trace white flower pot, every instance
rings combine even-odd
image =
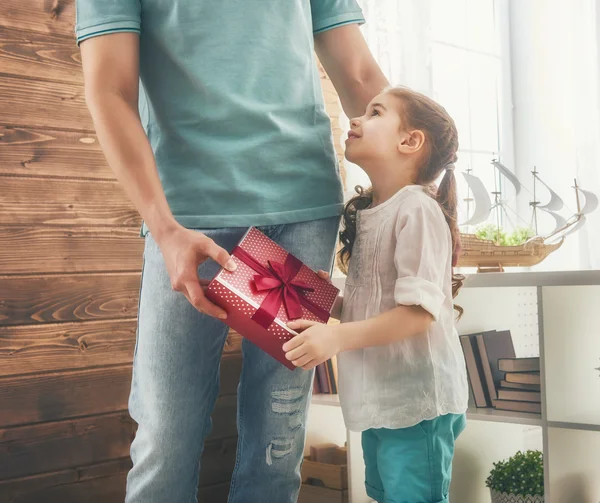
[[[507,493],[501,493],[494,490],[490,488],[491,496],[491,502],[494,503],[544,503],[544,497],[539,495],[533,496],[524,496]]]

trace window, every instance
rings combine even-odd
[[[431,83],[432,97],[444,106],[455,120],[459,133],[460,148],[457,166],[458,171],[468,171],[479,177],[490,191],[501,190],[503,200],[511,196],[509,187],[504,187],[490,163],[493,158],[499,159],[513,170],[512,126],[510,90],[510,72],[508,30],[508,0],[433,0],[431,16]],[[463,177],[458,176],[459,194],[464,197],[469,193]],[[463,202],[461,209],[463,222],[471,207]],[[516,214],[507,214],[501,216],[516,221]]]

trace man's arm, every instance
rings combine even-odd
[[[370,51],[357,24],[350,24],[315,34],[315,49],[318,56],[338,93],[345,113],[350,118],[360,116],[364,113],[369,102],[384,89],[389,86],[389,82],[383,74]]]
[[[161,249],[173,288],[184,294],[195,307],[212,315],[221,317],[226,313],[205,298],[197,274],[198,264],[210,257],[226,268],[229,263],[230,255],[204,235],[184,228],[175,221],[167,202],[158,174],[152,150],[138,114],[139,74],[139,36],[135,33],[115,33],[84,40],[81,45],[86,101],[92,117],[100,143],[108,163],[148,227]]]

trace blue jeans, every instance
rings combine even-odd
[[[155,241],[148,234],[146,240],[132,385],[129,403],[130,414],[139,426],[131,448],[133,467],[128,475],[126,503],[191,503],[196,501],[200,460],[205,439],[211,428],[210,418],[219,390],[219,365],[228,329],[221,321],[202,314],[192,307],[183,295],[172,291],[161,253]],[[237,459],[230,488],[229,503],[296,503],[301,482],[300,470],[305,440],[305,420],[312,388],[312,373],[299,370],[291,371],[244,339],[242,347],[244,362],[238,393],[238,440]],[[321,220],[260,228],[272,239],[314,269],[331,270],[339,221],[338,217]],[[202,231],[230,252],[245,233],[244,227]],[[217,273],[218,266],[210,260],[199,268],[199,277],[209,279]]]

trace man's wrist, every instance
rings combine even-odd
[[[181,226],[175,219],[171,217],[171,218],[162,219],[155,223],[154,223],[153,227],[149,226],[151,234],[153,235],[156,242],[160,244],[169,238],[175,232],[181,228]]]

